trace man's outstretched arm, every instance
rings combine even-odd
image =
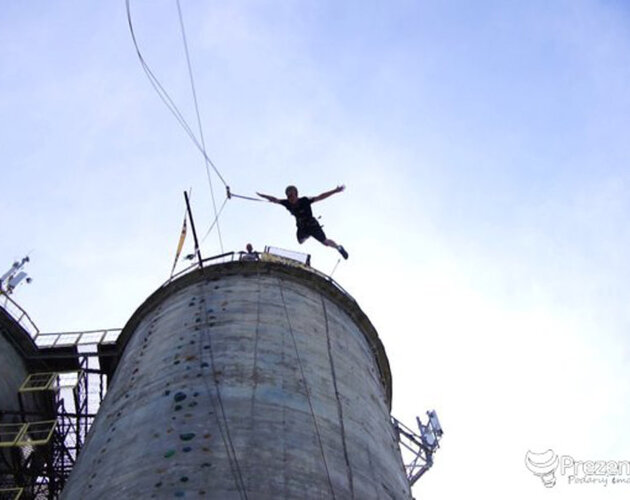
[[[345,185],[341,185],[329,191],[322,193],[319,195],[311,198],[311,202],[315,202],[320,201],[334,194],[341,192],[345,190]]]
[[[281,203],[281,200],[273,196],[264,194],[257,192],[256,193],[257,195],[268,200],[269,201],[273,203]]]

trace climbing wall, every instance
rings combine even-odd
[[[66,499],[180,498],[249,499],[411,498],[395,437],[390,422],[387,383],[374,351],[375,333],[356,323],[360,310],[349,310],[351,301],[337,299],[344,294],[330,284],[314,286],[308,271],[285,273],[280,266],[253,262],[233,265],[227,273],[219,266],[184,277],[152,297],[132,317],[122,337],[126,344],[105,400],[64,493]]]

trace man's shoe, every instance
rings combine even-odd
[[[344,259],[348,259],[348,254],[344,247],[340,245],[338,248],[338,250],[343,257]]]

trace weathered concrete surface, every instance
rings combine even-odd
[[[67,371],[78,369],[78,362],[70,356],[76,355],[76,348],[56,348],[54,353],[68,355],[69,359],[49,357],[50,350],[39,350],[28,332],[4,310],[0,307],[0,412],[16,412],[20,410],[18,396],[18,390],[29,374],[38,372]],[[37,420],[54,418],[50,404],[50,395],[43,395],[32,393],[23,399],[24,409],[28,414],[26,420]],[[0,416],[0,421],[5,422],[23,420],[16,415],[6,416]]]
[[[12,342],[10,342],[7,332],[0,327],[0,412],[5,411],[19,411],[18,395],[18,390],[28,374],[25,361]],[[4,423],[8,423],[15,419],[4,417],[0,414],[0,422]]]
[[[20,334],[28,337],[27,332],[20,332],[21,329],[5,311],[0,309],[0,423],[4,424],[21,422],[20,416],[9,412],[19,412],[18,390],[28,374],[25,358],[16,341],[16,336]],[[14,448],[0,448],[0,459],[3,465],[7,464],[15,465],[16,454]],[[0,482],[13,479],[0,477]]]
[[[63,496],[67,499],[157,498],[270,499],[407,499],[411,497],[389,416],[389,366],[368,318],[330,283],[314,283],[306,271],[286,273],[281,267],[252,263],[234,263],[224,268],[194,272],[155,294],[133,316],[120,339],[124,349],[108,393]]]

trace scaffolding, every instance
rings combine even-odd
[[[17,391],[19,410],[10,411],[0,408],[4,422],[0,424],[0,500],[54,500],[59,498],[85,440],[105,392],[106,379],[100,370],[89,367],[89,357],[96,354],[92,351],[79,353],[79,369],[67,372],[38,372],[29,374]]]

